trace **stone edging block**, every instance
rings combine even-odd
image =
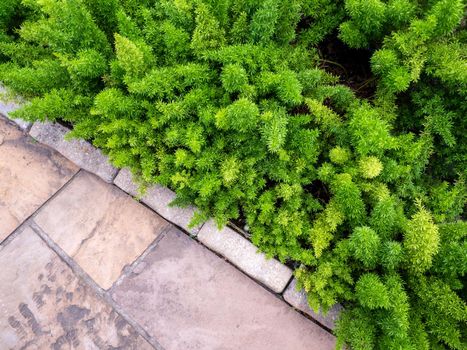
[[[329,329],[334,330],[335,328],[335,323],[339,317],[340,312],[344,309],[339,303],[335,305],[328,311],[327,315],[322,314],[321,312],[317,313],[313,311],[310,307],[308,303],[306,294],[304,290],[297,291],[296,284],[296,279],[293,279],[289,286],[287,288],[283,295],[285,300],[294,307],[308,315]]]
[[[267,259],[265,254],[258,252],[257,248],[248,240],[227,226],[218,231],[217,226],[212,219],[204,224],[197,237],[202,243],[214,251],[222,255],[236,266],[254,279],[259,281],[277,293],[281,293],[289,282],[292,276],[292,270],[275,259]]]
[[[98,176],[108,183],[112,182],[118,170],[109,163],[107,157],[102,152],[91,145],[90,143],[83,140],[72,140],[68,141],[63,138],[70,131],[65,127],[55,123],[49,123],[35,122],[32,127],[29,133],[36,140],[56,150],[60,153],[83,169],[92,173]]]
[[[21,119],[16,119],[9,117],[9,113],[15,110],[20,108],[21,106],[20,104],[12,101],[9,102],[0,100],[0,113],[18,125],[19,128],[24,131],[28,129],[31,124],[30,122],[25,121]],[[0,86],[0,97],[4,92],[5,94],[6,90],[1,84]]]
[[[159,185],[155,185],[147,189],[145,195],[141,197],[141,201],[167,220],[182,228],[195,236],[199,231],[202,225],[192,228],[188,226],[196,210],[195,206],[189,206],[184,208],[178,207],[170,207],[169,204],[175,199],[176,195],[174,192],[167,188]],[[138,187],[133,180],[131,173],[128,169],[121,169],[114,181],[114,184],[124,191],[133,196],[138,198]]]

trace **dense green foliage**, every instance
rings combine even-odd
[[[161,183],[177,191],[179,205],[194,203],[200,210],[192,223],[200,222],[213,215],[221,226],[233,219],[246,219],[254,243],[270,256],[297,263],[296,277],[307,292],[311,306],[326,310],[339,301],[346,309],[337,325],[338,347],[346,343],[353,349],[465,349],[467,345],[467,314],[465,276],[467,269],[467,227],[463,219],[467,193],[464,182],[467,155],[465,117],[466,72],[465,47],[467,37],[460,24],[465,4],[457,0],[412,1],[408,0],[347,0],[342,3],[324,0],[213,1],[149,0],[134,2],[126,0],[7,0],[0,7],[0,80],[15,92],[31,99],[15,116],[31,120],[65,120],[75,125],[71,135],[87,139],[105,151],[118,167],[129,167],[145,183]],[[375,50],[370,63],[379,83],[375,97],[371,101],[357,98],[350,88],[337,83],[339,79],[318,68],[320,59],[316,45],[338,26],[341,39],[350,46]]]
[[[386,2],[378,0],[345,0],[345,7],[349,18],[339,25],[340,38],[351,47],[372,47],[377,49],[371,60],[373,72],[379,77],[379,103],[393,105],[397,93],[410,91],[399,97],[398,105],[401,109],[395,126],[399,131],[428,132],[434,137],[433,157],[429,166],[433,176],[454,179],[458,173],[467,169],[467,138],[465,130],[465,124],[467,92],[467,52],[465,22],[460,28],[459,24],[464,14],[465,4],[462,0],[452,0],[420,2],[405,0],[394,0]]]

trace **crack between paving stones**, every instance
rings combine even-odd
[[[318,321],[303,311],[299,309],[290,304],[283,298],[282,299],[283,301],[292,308],[298,313],[324,330],[334,336],[335,336],[334,331]]]
[[[108,292],[112,293],[112,290],[121,284],[125,278],[131,275],[138,266],[146,257],[159,243],[166,235],[171,229],[170,222],[148,246],[133,262],[124,266],[120,275],[117,279],[108,290]]]
[[[92,229],[90,234],[80,242],[78,249],[73,253],[72,257],[73,257],[77,256],[85,243],[91,239],[96,235],[97,230],[101,224],[104,220],[104,218],[102,218],[97,221]]]

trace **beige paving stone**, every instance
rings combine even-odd
[[[4,239],[56,192],[78,171],[77,167],[59,154],[48,147],[38,144],[24,135],[13,125],[5,119],[0,116],[0,242]]]
[[[108,289],[120,275],[123,268],[134,261],[169,224],[157,215],[114,186],[106,183],[92,174],[82,171],[73,180],[62,192],[45,206],[34,219],[37,224],[104,289]]]
[[[296,285],[296,281],[294,278],[285,291],[283,295],[285,300],[293,306],[299,310],[307,314],[316,320],[323,325],[330,329],[335,329],[335,325],[343,309],[342,305],[338,304],[334,305],[328,312],[325,316],[322,312],[316,312],[310,307],[308,303],[306,294],[304,290],[297,291]]]
[[[334,350],[335,340],[333,336],[303,316],[219,257],[175,228],[165,234],[153,249],[133,272],[112,288],[111,295],[132,317],[167,349],[208,349],[225,350],[229,349],[274,350],[294,349],[292,350]]]
[[[126,321],[101,299],[82,280],[75,276],[71,270],[29,227],[0,250],[0,349],[57,349],[121,349],[148,350],[152,348]]]

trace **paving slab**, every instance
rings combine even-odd
[[[295,349],[320,350],[335,349],[335,340],[333,336],[314,323],[295,311],[289,306],[222,259],[180,231],[174,228],[164,234],[156,246],[149,252],[132,273],[123,279],[111,289],[111,297],[134,319],[166,349],[217,349],[221,350],[234,349],[274,350]]]
[[[146,193],[140,198],[142,202],[151,208],[164,218],[178,226],[184,229],[192,235],[196,235],[199,231],[202,225],[195,227],[189,227],[189,224],[196,210],[195,206],[190,206],[182,208],[176,206],[172,207],[168,205],[176,198],[176,194],[168,188],[158,185],[154,185],[147,189]],[[114,181],[115,185],[135,197],[139,197],[138,186],[133,180],[131,172],[127,169],[121,169]]]
[[[269,259],[262,253],[248,240],[227,226],[219,230],[213,220],[210,220],[204,224],[197,237],[201,242],[211,249],[225,257],[231,262],[251,277],[259,281],[277,293],[281,293],[286,287],[292,276],[292,270],[275,259]]]
[[[72,163],[50,148],[38,144],[21,132],[18,128],[2,117],[0,117],[0,242],[4,239],[66,183],[79,169]]]
[[[109,349],[148,350],[152,348],[128,323],[107,304],[83,281],[72,273],[70,268],[28,227],[8,244],[0,249],[0,349]]]
[[[125,266],[130,264],[141,255],[160,233],[164,231],[170,224],[163,219],[116,187],[106,183],[97,177],[82,170],[65,189],[42,208],[34,220],[51,239],[57,244],[71,257],[104,289],[108,289],[117,280]]]
[[[338,304],[334,305],[328,312],[325,316],[322,312],[316,312],[310,307],[308,303],[306,294],[304,290],[297,291],[297,287],[296,286],[297,282],[294,278],[287,288],[283,295],[285,300],[297,309],[307,314],[314,319],[329,329],[334,330],[337,321],[343,309],[342,305]]]
[[[70,140],[65,140],[65,135],[70,131],[65,127],[55,123],[49,123],[35,122],[29,132],[31,136],[40,142],[49,146],[56,150],[82,168],[98,176],[108,183],[112,182],[118,170],[111,165],[105,155],[98,149],[94,147],[88,142],[76,139]]]

